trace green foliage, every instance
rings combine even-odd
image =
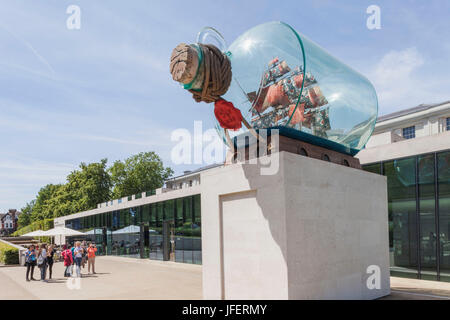
[[[193,228],[193,223],[191,222],[184,222],[183,225],[177,228],[175,228],[175,233],[178,235],[186,236],[199,237],[201,236],[201,228]]]
[[[19,216],[18,221],[18,229],[23,228],[30,224],[31,222],[31,214],[36,201],[37,200],[33,200],[29,202],[21,209],[21,213],[22,212]]]
[[[124,162],[120,161],[115,161],[108,171],[110,172],[113,185],[113,191],[112,193],[114,198],[120,198],[125,196],[159,188],[163,185],[164,181],[173,174],[173,170],[167,167],[165,168],[159,156],[154,152],[142,152],[126,159]]]
[[[59,184],[58,185],[48,184],[40,189],[37,196],[33,207],[31,213],[31,220],[32,222],[41,220],[51,218],[53,217],[49,203],[56,195],[59,189],[61,189],[63,185]]]
[[[53,217],[52,219],[48,219],[40,220],[34,222],[24,227],[19,229],[11,235],[14,236],[20,236],[27,233],[38,230],[42,230],[45,231],[53,228]]]
[[[65,184],[49,184],[41,188],[34,200],[28,203],[22,210],[23,214],[19,216],[19,229],[13,235],[20,235],[40,229],[47,230],[53,227],[53,218],[67,215],[95,208],[98,204],[113,198],[118,198],[135,194],[159,188],[163,185],[164,181],[173,174],[172,169],[164,167],[160,157],[154,152],[143,152],[132,156],[123,161],[116,161],[111,167],[107,169],[107,159],[103,159],[99,162],[87,164],[81,163],[78,170],[71,172],[67,177]]]
[[[52,217],[58,217],[95,208],[97,204],[106,201],[110,198],[111,180],[106,168],[107,159],[103,159],[98,163],[92,163],[88,164],[80,163],[80,170],[76,170],[70,173],[67,178],[67,183],[63,185],[54,193],[52,197],[47,203],[47,207]]]
[[[2,242],[0,242],[0,263],[7,265],[18,264],[19,264],[19,252],[17,248],[13,247]]]
[[[18,228],[22,228],[25,227],[31,223],[31,215],[29,214],[21,213],[23,214],[19,215],[18,222]]]
[[[66,215],[95,208],[97,203],[105,202],[110,198],[111,180],[106,168],[107,160],[103,158],[100,162],[87,164],[81,163],[78,170],[71,172],[67,177],[67,183],[55,185],[49,184],[40,189],[36,199],[26,205],[24,211],[31,212],[28,216],[30,221],[27,221],[27,215],[24,216],[23,221],[19,226],[24,227],[32,222],[36,222]]]

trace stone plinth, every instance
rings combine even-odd
[[[372,299],[389,294],[389,257],[386,177],[320,160],[285,152],[280,152],[258,159],[258,161],[272,161],[272,175],[261,175],[262,164],[233,164],[205,172],[201,175],[202,191],[201,197],[202,213],[203,293],[205,299]],[[374,265],[379,267],[380,288],[369,289],[366,282],[375,283],[372,269]]]

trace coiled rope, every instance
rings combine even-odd
[[[171,59],[170,68],[173,79],[180,82],[194,84],[194,88],[188,89],[193,95],[193,99],[197,102],[215,103],[224,100],[220,97],[227,92],[231,83],[232,76],[231,63],[227,55],[223,53],[215,45],[197,43],[198,48],[201,52],[202,57],[201,62],[193,59],[197,54],[192,46],[182,43],[175,48],[172,54]],[[265,141],[251,126],[241,115],[244,124],[255,137],[260,140]],[[226,139],[230,148],[234,150],[234,145],[229,135],[228,129],[224,128]],[[200,90],[195,87],[199,84],[202,86]]]
[[[202,62],[204,70],[204,76],[202,90],[198,91],[192,89],[188,90],[192,93],[196,102],[202,102],[211,103],[221,98],[219,97],[226,93],[230,85],[232,77],[231,63],[227,56],[220,51],[216,46],[209,44],[198,44],[203,56],[203,60]]]

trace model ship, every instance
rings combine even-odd
[[[327,138],[326,131],[331,129],[329,118],[329,107],[328,102],[321,90],[314,76],[308,72],[304,73],[302,68],[297,66],[292,70],[284,60],[281,61],[278,57],[270,61],[267,68],[262,77],[260,83],[260,89],[256,92],[247,93],[248,98],[252,105],[250,110],[251,114],[251,126],[256,129],[287,125],[298,130],[305,131],[319,137]]]

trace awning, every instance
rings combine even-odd
[[[64,227],[57,227],[46,231],[41,235],[43,236],[68,236],[85,235],[84,233],[71,229]]]
[[[44,236],[45,231],[39,230],[35,230],[37,231],[30,232],[22,235],[22,236],[31,237],[37,237]]]

